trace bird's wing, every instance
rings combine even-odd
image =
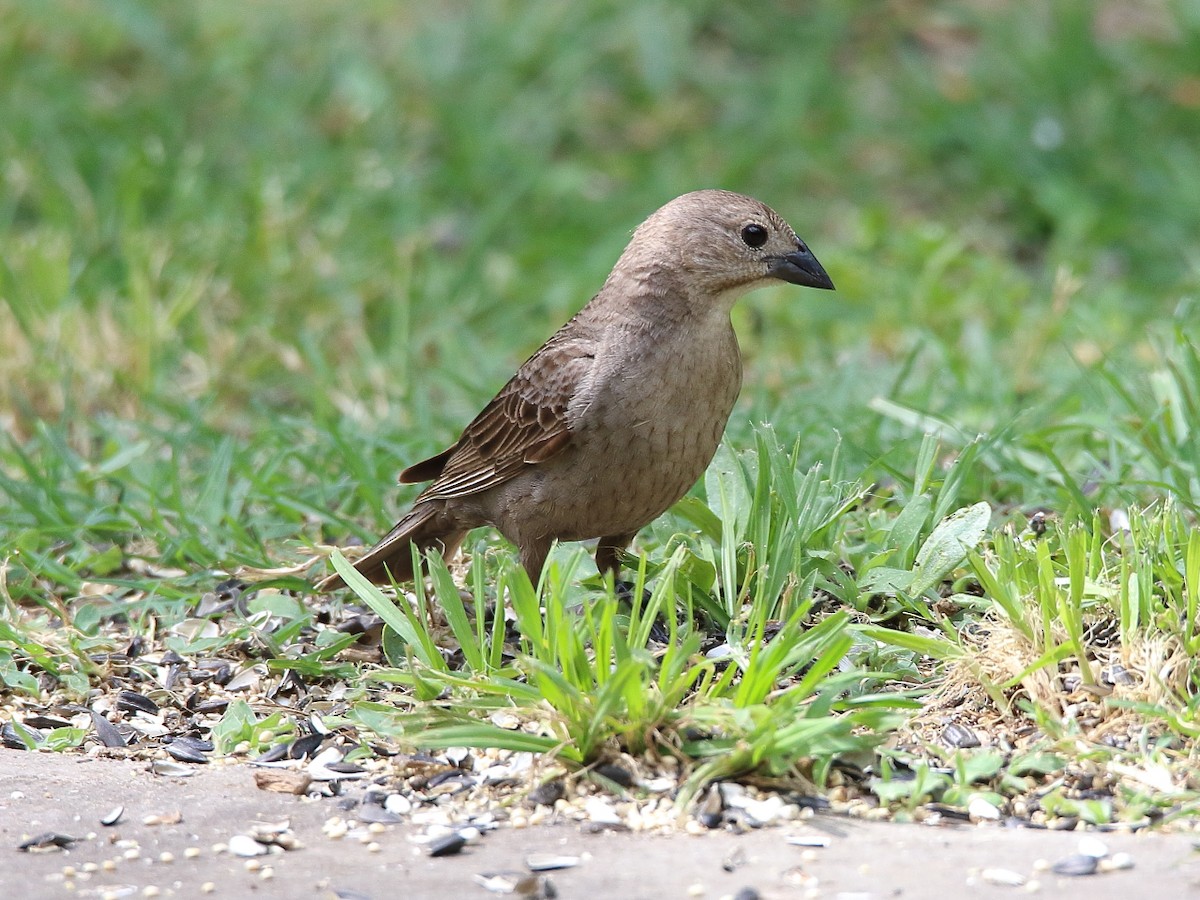
[[[443,453],[408,468],[401,476],[402,483],[434,479],[420,499],[445,499],[478,493],[507,481],[527,466],[545,461],[564,449],[572,438],[567,416],[569,404],[593,374],[595,343],[573,332],[569,323],[521,367],[480,414],[468,425],[457,442]]]

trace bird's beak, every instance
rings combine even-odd
[[[819,262],[808,249],[796,251],[780,257],[776,257],[767,275],[794,284],[822,289],[834,290],[834,284]]]

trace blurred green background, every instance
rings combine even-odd
[[[1153,498],[1164,486],[1190,497],[1200,457],[1188,423],[1199,399],[1155,391],[1194,332],[1200,271],[1200,2],[1147,0],[700,2],[245,2],[162,3],[119,0],[0,0],[0,414],[7,436],[0,451],[1,542],[21,553],[21,567],[70,589],[116,565],[113,546],[186,568],[285,558],[304,541],[373,535],[412,495],[391,487],[398,468],[444,446],[517,365],[597,289],[636,223],[675,194],[707,186],[747,192],[775,207],[808,240],[839,287],[833,295],[781,287],[753,295],[734,314],[747,360],[747,383],[729,434],[737,446],[754,421],[772,421],[787,443],[798,435],[808,464],[835,450],[867,479],[904,473],[927,430],[941,435],[950,454],[981,432],[990,436],[974,495],[1003,503],[1082,503],[1079,485],[1090,481],[1089,504]],[[1159,428],[1180,452],[1162,449]]]

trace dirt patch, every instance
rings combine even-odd
[[[524,829],[502,828],[473,838],[455,855],[437,858],[411,839],[424,831],[410,824],[379,825],[333,838],[328,823],[346,815],[336,798],[310,800],[255,789],[253,768],[241,764],[198,767],[190,778],[155,776],[144,763],[0,750],[0,843],[9,848],[9,865],[0,870],[0,895],[25,897],[108,896],[202,896],[206,886],[213,896],[491,897],[476,876],[507,872],[529,875],[528,857],[546,854],[579,858],[575,867],[545,873],[559,897],[737,897],[772,898],[853,895],[865,898],[941,896],[973,885],[972,896],[1017,896],[1022,890],[989,882],[1002,870],[1037,882],[1044,896],[1130,897],[1200,895],[1200,862],[1189,836],[1153,833],[1089,835],[1105,843],[1112,854],[1129,854],[1134,868],[1076,878],[1058,876],[1044,866],[1079,852],[1078,833],[976,826],[938,827],[877,823],[825,816],[737,835],[720,831],[656,836],[620,831],[589,832],[575,822]],[[242,858],[221,847],[263,825],[286,824],[296,847]],[[50,831],[79,839],[65,849],[18,854],[23,839]],[[100,823],[117,805],[125,808],[119,823],[109,827]],[[818,847],[789,844],[797,836]]]

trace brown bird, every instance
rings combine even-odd
[[[375,583],[410,581],[414,576],[410,545],[453,555],[470,529],[491,524],[518,548],[521,562],[535,586],[553,542],[599,538],[595,556],[599,571],[617,574],[619,554],[639,530],[674,504],[698,479],[713,458],[741,386],[741,356],[729,313],[741,294],[776,281],[833,290],[832,281],[807,246],[776,212],[755,199],[726,191],[704,190],[679,196],[658,210],[639,226],[598,294],[534,353],[448,449],[403,471],[400,483],[431,482],[396,526],[353,565]],[[342,586],[342,578],[332,574],[317,586],[320,591]]]

